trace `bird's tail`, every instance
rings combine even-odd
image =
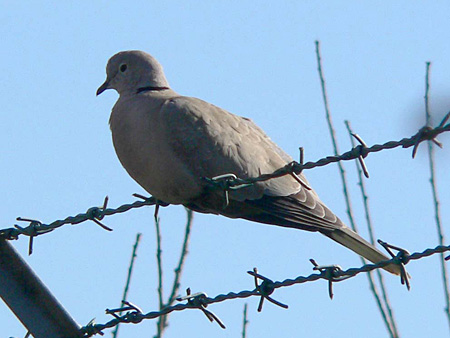
[[[389,260],[389,258],[371,244],[369,243],[356,233],[347,227],[343,227],[330,232],[324,234],[327,236],[374,263],[377,263],[381,261]],[[400,267],[395,264],[390,264],[382,268],[385,270],[396,275],[400,275]]]

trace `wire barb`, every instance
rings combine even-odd
[[[366,165],[364,161],[364,157],[368,155],[363,152],[363,151],[368,148],[367,145],[359,135],[355,133],[351,133],[351,135],[361,144],[355,148],[359,153],[358,160],[365,177],[368,178],[369,178],[369,173]]]
[[[261,297],[260,300],[257,311],[261,313],[264,300],[264,298],[276,305],[286,309],[288,308],[288,305],[282,303],[270,297],[274,290],[275,290],[273,281],[266,277],[262,275],[258,274],[257,268],[255,266],[252,271],[247,271],[247,273],[253,276],[256,290]],[[262,283],[260,285],[258,279],[262,280]]]
[[[87,218],[91,220],[98,225],[104,229],[108,231],[113,231],[113,230],[99,221],[104,218],[105,214],[104,213],[107,208],[109,198],[107,195],[104,200],[103,205],[102,207],[92,207],[87,210],[86,213]]]
[[[20,227],[19,225],[15,224],[14,225],[15,228],[22,234],[29,237],[28,254],[29,255],[33,254],[33,249],[34,237],[35,237],[41,234],[52,231],[52,229],[41,229],[42,223],[41,221],[26,218],[18,217],[17,216],[16,220],[19,221],[29,222],[30,224],[26,227]]]
[[[222,190],[223,192],[224,203],[223,204],[222,209],[226,209],[229,204],[229,190],[236,190],[253,185],[253,183],[245,183],[243,184],[239,183],[240,179],[236,175],[232,173],[228,173],[222,175],[216,176],[212,178],[203,178],[209,185],[215,188]]]
[[[448,112],[444,117],[438,126],[439,128],[443,128],[450,118],[450,112]]]
[[[301,171],[297,174],[295,171],[295,167],[298,163],[294,161],[291,161],[286,167],[287,170],[290,175],[302,186],[306,189],[308,190],[312,190],[312,188],[300,177]],[[300,165],[303,165],[302,161],[303,159],[303,155],[301,155],[300,158],[301,160]],[[303,153],[302,149],[301,152],[302,153]]]
[[[160,200],[158,200],[151,196],[147,197],[143,195],[137,193],[133,193],[132,196],[141,199],[145,202],[153,202],[155,206],[154,219],[157,220],[158,220],[158,215],[160,206],[161,207],[166,207],[170,205],[169,203],[164,202]]]
[[[441,148],[443,147],[442,143],[437,140],[436,137],[433,132],[435,130],[431,127],[429,126],[425,126],[421,128],[415,136],[416,139],[414,145],[412,153],[412,158],[415,158],[416,152],[417,154],[418,147],[420,143],[426,140],[430,140],[431,141]],[[444,118],[441,124],[446,122],[449,118],[448,113]]]
[[[328,280],[328,291],[330,299],[333,299],[334,294],[333,293],[333,282],[339,282],[347,279],[351,277],[352,276],[348,276],[342,275],[343,270],[342,269],[339,265],[328,265],[322,266],[318,265],[314,259],[310,259],[310,262],[314,265],[313,270],[320,271],[324,278]]]
[[[304,147],[299,147],[299,163],[302,164],[304,163]]]
[[[132,303],[128,301],[122,301],[123,307],[112,309],[107,309],[106,308],[105,313],[113,316],[118,321],[117,323],[121,322],[132,323],[137,323],[141,322],[144,316],[142,310],[138,307]],[[125,315],[120,316],[116,314],[118,313],[125,312],[126,311]]]
[[[90,337],[97,334],[103,336],[104,334],[103,330],[98,327],[95,321],[95,318],[92,318],[82,329],[83,334],[84,332],[84,336]]]
[[[203,312],[210,322],[216,321],[219,326],[223,329],[226,329],[226,327],[219,317],[211,311],[206,309],[207,305],[208,305],[205,301],[208,297],[206,293],[202,292],[191,294],[191,289],[187,287],[186,292],[186,296],[178,297],[175,300],[180,301],[187,300],[187,302],[191,307],[200,309]]]
[[[407,271],[405,266],[410,260],[411,254],[405,249],[390,244],[379,239],[377,241],[389,254],[394,260],[394,263],[400,265],[400,270],[401,284],[406,286],[409,292],[410,288],[410,284],[409,280],[410,276]],[[396,255],[391,249],[397,250],[398,252]]]

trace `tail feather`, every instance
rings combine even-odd
[[[357,233],[346,227],[338,229],[325,234],[329,237],[335,241],[341,244],[360,255],[374,263],[390,259],[380,251],[357,234]],[[396,275],[400,275],[400,267],[395,264],[390,264],[382,268]]]

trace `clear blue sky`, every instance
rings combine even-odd
[[[132,201],[131,193],[145,193],[123,170],[113,150],[108,123],[109,113],[118,95],[111,90],[97,98],[94,91],[104,81],[106,60],[118,51],[138,48],[154,55],[163,65],[171,86],[181,94],[199,97],[237,114],[252,118],[286,151],[297,159],[299,145],[305,148],[307,161],[332,154],[316,67],[314,40],[320,40],[330,103],[342,151],[350,148],[343,121],[348,119],[369,145],[412,135],[424,123],[424,89],[425,61],[431,61],[431,108],[437,121],[450,109],[450,56],[449,1],[381,1],[261,1],[219,2],[151,1],[41,2],[0,0],[0,94],[0,169],[2,200],[0,207],[0,228],[13,226],[16,216],[35,218],[47,223],[101,204],[105,195],[109,195],[111,207]],[[106,218],[103,222],[115,230],[110,234],[92,223],[68,226],[35,239],[35,253],[28,258],[26,238],[12,243],[77,321],[84,325],[95,317],[101,323],[110,319],[103,311],[119,304],[135,233],[143,233],[129,299],[148,312],[158,308],[153,207]],[[213,295],[252,288],[253,281],[245,272],[256,265],[262,273],[276,280],[311,274],[310,257],[322,264],[338,263],[346,268],[360,266],[359,257],[321,235],[206,215],[196,215],[182,286]],[[243,303],[249,302],[248,337],[387,337],[386,332],[364,275],[335,286],[335,299],[329,301],[325,281],[278,290],[273,297],[290,305],[289,311],[267,304],[262,313],[256,313],[258,298],[230,301],[210,307],[228,325],[225,331],[208,322],[198,310],[172,314],[165,337],[240,337]],[[377,236],[415,252],[437,245],[425,145],[413,161],[410,150],[399,149],[375,154],[366,159],[372,177],[366,182]],[[411,263],[408,268],[413,278],[410,293],[396,279],[385,275],[401,337],[443,336],[448,334],[438,260],[434,257]],[[166,290],[171,281],[185,222],[184,209],[175,206],[161,210]],[[324,202],[346,222],[345,209],[336,165],[305,172]],[[436,165],[444,226],[449,227],[450,179],[450,136],[442,135],[446,148],[437,152]],[[23,337],[26,332],[4,304],[0,302],[0,337]],[[122,326],[120,337],[153,337],[156,321],[149,320],[139,325]],[[352,163],[346,163],[359,227],[364,228],[362,208]]]

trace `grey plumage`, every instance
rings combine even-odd
[[[385,255],[350,229],[322,203],[314,190],[307,190],[290,176],[273,179],[229,192],[229,204],[224,208],[223,192],[210,187],[203,179],[231,173],[241,178],[255,177],[273,172],[293,160],[284,152],[258,127],[249,119],[234,115],[218,107],[196,98],[182,96],[171,90],[160,64],[150,55],[140,51],[128,51],[116,54],[108,61],[106,82],[98,89],[97,95],[108,89],[116,89],[120,96],[111,113],[110,122],[114,146],[119,159],[132,178],[157,199],[170,204],[182,204],[198,212],[219,214],[233,218],[243,218],[251,221],[319,232],[374,262],[388,259]],[[395,265],[389,265],[385,269],[398,275],[400,269]],[[307,181],[302,174],[302,180]]]

